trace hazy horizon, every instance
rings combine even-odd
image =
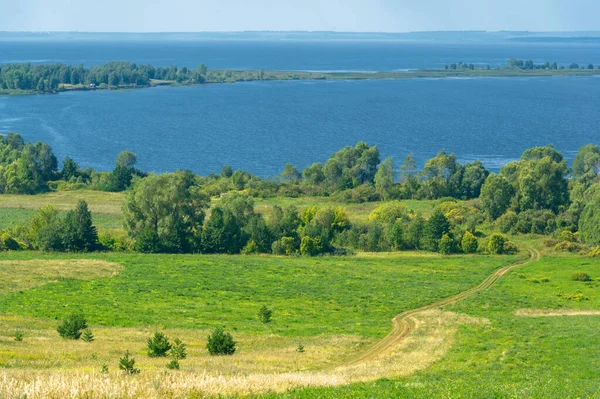
[[[516,31],[549,32],[600,31],[600,25],[596,17],[600,12],[600,3],[594,0],[532,0],[525,2],[518,0],[506,0],[500,3],[487,4],[479,0],[466,0],[450,3],[444,0],[431,0],[417,4],[408,0],[333,0],[326,2],[315,0],[256,0],[251,3],[240,0],[222,0],[218,2],[198,0],[172,0],[167,6],[144,0],[104,0],[100,8],[95,0],[72,0],[21,0],[4,4],[0,20],[3,31],[38,32],[140,33],[261,32],[269,31],[282,32],[302,31],[307,32],[398,33],[456,31]]]

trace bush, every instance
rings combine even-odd
[[[231,335],[223,330],[223,328],[219,327],[214,330],[212,334],[208,336],[207,348],[211,356],[228,355],[232,355],[235,353],[237,344],[233,339]]]
[[[314,237],[304,236],[301,241],[300,248],[300,254],[306,256],[316,256],[324,251],[324,247],[322,241],[320,237]]]
[[[596,246],[591,248],[587,255],[591,257],[600,257],[600,246]]]
[[[24,338],[24,334],[23,331],[16,331],[14,334],[14,340],[17,342],[22,342]]]
[[[135,367],[135,360],[132,356],[131,358],[129,351],[125,351],[124,356],[120,358],[119,365],[119,369],[125,372],[126,374],[131,375],[139,374],[140,370],[136,368]]]
[[[461,243],[461,245],[463,252],[468,254],[475,253],[477,252],[478,248],[478,241],[476,237],[469,231],[467,231],[463,236]]]
[[[85,342],[90,342],[94,341],[94,336],[91,330],[92,329],[86,328],[83,332],[81,339]]]
[[[446,255],[453,254],[457,252],[456,244],[453,238],[448,235],[449,234],[444,234],[440,240],[438,245],[438,249],[440,253]]]
[[[153,337],[147,339],[148,355],[150,357],[166,357],[169,350],[171,350],[172,346],[169,341],[168,337],[162,333],[156,332]]]
[[[518,221],[518,217],[516,213],[512,211],[508,211],[498,218],[496,222],[497,227],[501,232],[505,234],[509,233],[513,231]]]
[[[172,359],[178,360],[182,360],[186,358],[187,357],[186,346],[179,338],[175,338],[173,342],[170,353],[169,354]]]
[[[0,235],[0,250],[15,251],[22,249],[22,248],[18,241],[12,237],[9,233],[5,232]]]
[[[545,238],[543,242],[545,246],[550,248],[553,247],[554,247],[559,243],[558,240],[550,238],[546,239]]]
[[[241,254],[247,255],[256,254],[260,252],[258,246],[254,240],[249,240],[246,244],[241,250]]]
[[[583,272],[576,272],[572,274],[571,279],[572,281],[576,281],[587,282],[591,281],[591,278],[587,273]]]
[[[559,243],[554,247],[555,252],[556,251],[565,252],[569,252],[573,253],[578,252],[582,250],[582,246],[580,244],[573,242],[568,241],[564,241]]]
[[[88,327],[86,319],[82,313],[72,313],[65,318],[62,323],[57,326],[57,331],[62,338],[77,340],[81,337],[82,331]]]
[[[180,369],[180,365],[177,359],[172,359],[168,364],[167,362],[166,368],[170,370],[178,370]]]
[[[133,248],[133,242],[125,233],[119,234],[117,233],[103,232],[99,234],[99,242],[102,248],[110,251],[119,252],[130,252]]]
[[[272,310],[268,309],[266,305],[263,305],[260,309],[258,313],[258,317],[261,322],[266,324],[271,322],[272,318]]]
[[[512,243],[504,236],[495,232],[489,239],[487,247],[489,254],[510,254],[518,252],[517,247]]]

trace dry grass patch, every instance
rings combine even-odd
[[[551,309],[520,309],[515,312],[515,316],[526,317],[547,317],[570,316],[589,316],[600,315],[600,310],[581,310],[559,309],[555,310]]]
[[[179,398],[283,392],[291,388],[346,385],[353,382],[374,380],[384,377],[404,376],[426,368],[444,356],[453,343],[455,331],[461,323],[484,324],[488,321],[438,310],[431,310],[414,316],[414,332],[386,355],[374,361],[350,367],[336,366],[371,343],[353,336],[301,338],[306,350],[305,354],[296,352],[299,337],[233,335],[239,343],[239,349],[234,356],[209,357],[205,348],[207,331],[189,330],[166,330],[166,334],[171,338],[180,337],[189,345],[189,357],[181,362],[182,370],[174,372],[165,370],[166,359],[150,359],[145,354],[145,339],[155,330],[151,328],[131,329],[94,329],[97,339],[92,343],[62,341],[54,332],[45,329],[31,330],[22,342],[11,342],[5,351],[14,355],[0,374],[0,397],[15,398],[24,395],[29,399],[44,398],[141,398],[161,397]],[[117,370],[117,359],[126,348],[133,352],[142,374],[135,376],[126,376]],[[23,320],[0,318],[0,331],[9,330],[18,324],[23,325]],[[109,365],[109,374],[100,374],[101,364]],[[6,337],[0,336],[0,342],[7,344]]]
[[[0,261],[0,294],[17,291],[21,291],[65,279],[71,279],[88,280],[111,277],[117,274],[122,270],[122,266],[118,264],[101,260],[81,259],[74,259],[70,260],[8,260]]]

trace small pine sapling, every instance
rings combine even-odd
[[[160,332],[156,332],[153,337],[147,339],[148,355],[150,357],[166,357],[168,352],[172,347],[167,336]]]
[[[272,310],[266,307],[268,306],[264,305],[259,309],[258,315],[259,319],[262,323],[267,324],[271,322],[272,318]]]
[[[129,351],[126,351],[123,356],[119,361],[119,369],[125,372],[125,374],[129,375],[133,375],[141,373],[139,369],[135,368],[135,360],[132,356],[131,358]]]
[[[91,329],[87,328],[83,331],[81,338],[84,342],[93,342],[94,340],[94,336]]]
[[[24,338],[24,333],[21,331],[16,331],[14,335],[14,340],[17,342],[22,342]]]

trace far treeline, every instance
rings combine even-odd
[[[600,147],[590,144],[580,149],[570,170],[561,153],[549,145],[526,150],[519,160],[505,165],[498,174],[490,173],[479,161],[463,164],[458,163],[455,155],[441,151],[418,171],[410,154],[398,169],[390,157],[380,162],[379,149],[362,142],[334,153],[325,164],[316,163],[300,171],[291,164],[285,165],[280,179],[267,180],[226,165],[219,174],[202,177],[187,171],[147,175],[135,168],[136,155],[127,150],[118,155],[113,172],[98,172],[91,169],[83,170],[69,157],[64,161],[62,170],[58,170],[56,158],[47,143],[26,144],[18,134],[11,133],[0,139],[0,192],[33,194],[40,191],[86,188],[116,191],[128,190],[123,208],[125,236],[113,233],[96,233],[86,202],[80,202],[74,210],[62,215],[51,207],[42,207],[29,223],[5,230],[0,237],[0,244],[6,249],[26,248],[59,251],[103,250],[182,253],[262,253],[315,255],[325,253],[342,254],[354,251],[429,250],[446,254],[462,252],[509,253],[516,250],[503,234],[541,234],[549,236],[547,242],[560,250],[589,252],[600,255],[600,236]],[[254,197],[328,196],[339,202],[385,201],[371,213],[367,222],[351,222],[345,211],[337,207],[310,207],[300,211],[292,206],[285,209],[275,206],[270,214],[255,213]],[[421,199],[438,200],[438,207],[427,219],[407,208],[401,199]]]
[[[566,68],[555,63],[534,64],[531,60],[510,59],[508,64],[494,68],[459,62],[445,66],[445,69],[421,69],[405,72],[379,72],[373,73],[351,72],[334,72],[328,73],[297,71],[231,70],[210,70],[203,63],[194,68],[170,66],[166,67],[157,67],[129,62],[109,62],[102,65],[87,67],[80,65],[75,66],[63,64],[33,64],[29,63],[0,65],[0,93],[54,93],[67,90],[109,89],[122,88],[141,88],[156,85],[193,85],[207,83],[226,83],[246,81],[279,80],[363,79],[395,79],[429,77],[472,76],[511,76],[587,75],[600,73],[600,64],[597,71],[592,64],[580,66],[574,62]]]

